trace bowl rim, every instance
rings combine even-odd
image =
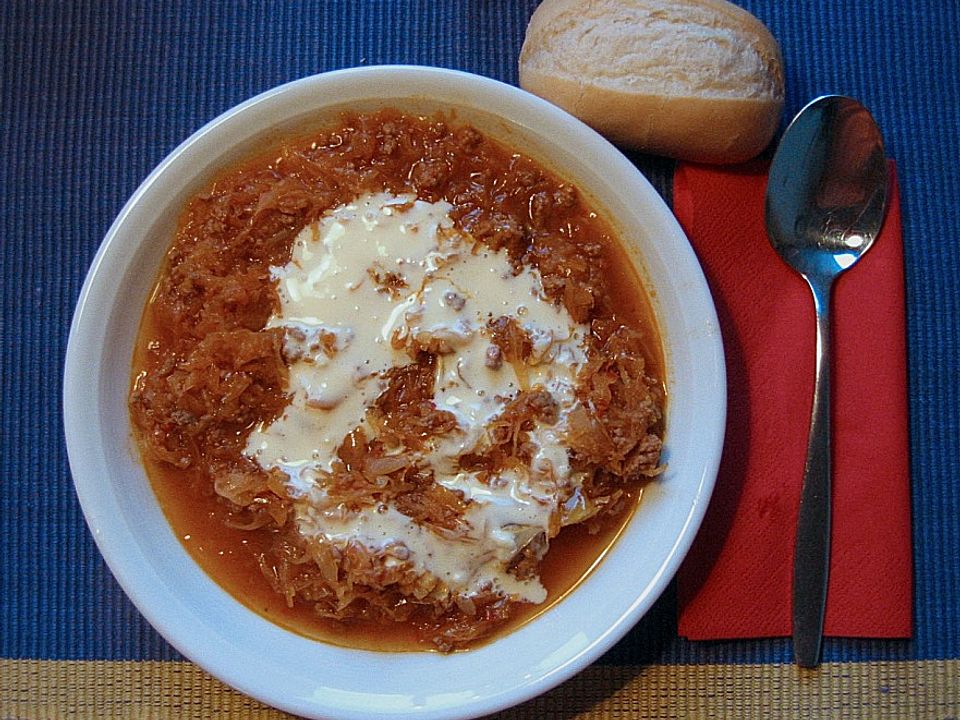
[[[680,246],[676,249],[686,264],[691,296],[699,302],[698,322],[703,323],[705,337],[712,338],[697,361],[717,412],[706,419],[699,435],[706,450],[684,523],[657,575],[605,631],[533,677],[520,678],[514,686],[452,706],[421,710],[415,715],[426,718],[470,718],[499,711],[539,695],[573,676],[610,649],[651,607],[677,571],[702,522],[716,478],[725,425],[726,403],[726,376],[719,326],[707,283],[695,255],[672,212],[636,167],[604,138],[559,108],[518,88],[492,79],[456,70],[412,65],[381,65],[331,71],[294,80],[261,93],[223,112],[185,139],[158,164],[127,201],[108,230],[90,266],[77,301],[66,350],[63,392],[64,427],[71,473],[84,516],[99,549],[114,576],[135,606],[172,646],[225,683],[272,706],[300,715],[348,718],[401,717],[407,713],[387,708],[366,708],[335,702],[276,697],[263,689],[249,672],[238,673],[228,659],[206,657],[189,634],[170,626],[172,608],[160,609],[136,563],[124,557],[118,544],[135,532],[127,523],[118,529],[108,515],[114,508],[105,502],[89,463],[104,463],[99,418],[91,416],[91,373],[99,370],[98,324],[109,300],[102,289],[124,250],[124,234],[136,211],[150,196],[159,179],[217,134],[221,128],[293,93],[311,91],[345,82],[388,82],[399,88],[432,84],[461,87],[465,103],[475,96],[502,98],[525,110],[522,117],[509,116],[509,121],[539,132],[560,127],[577,135],[578,141],[609,164],[607,170],[660,207],[658,220]],[[352,655],[368,651],[346,651]]]

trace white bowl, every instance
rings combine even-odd
[[[390,66],[350,69],[305,78],[264,93],[219,116],[175,149],[147,178],[119,214],[96,255],[79,298],[67,350],[64,387],[65,430],[71,469],[86,520],[112,572],[143,615],[174,647],[222,681],[266,703],[302,716],[345,718],[467,718],[497,711],[542,693],[588,666],[625,634],[655,602],[673,576],[697,532],[711,494],[721,450],[725,415],[725,377],[720,334],[712,301],[696,257],[670,211],[636,168],[603,138],[563,111],[514,87],[464,73],[424,67]],[[464,653],[380,653],[335,647],[301,637],[268,622],[228,595],[197,566],[176,538],[158,506],[132,440],[127,405],[132,349],[145,301],[184,204],[219,169],[285,131],[301,130],[345,108],[371,109],[388,105],[411,111],[456,110],[457,116],[543,162],[591,196],[630,244],[630,253],[648,284],[665,345],[668,399],[665,457],[669,470],[647,490],[637,513],[608,556],[572,594],[536,620],[484,646]]]

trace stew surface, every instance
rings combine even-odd
[[[343,117],[338,127],[289,142],[223,173],[187,205],[143,316],[134,362],[129,408],[145,465],[167,517],[189,552],[216,581],[253,610],[294,631],[340,644],[388,650],[465,648],[519,624],[554,603],[577,584],[609,549],[639,500],[644,482],[658,475],[663,419],[662,352],[647,297],[611,228],[573,187],[530,159],[447,117],[413,117],[391,110]]]

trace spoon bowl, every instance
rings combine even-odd
[[[771,163],[766,198],[766,225],[771,244],[782,259],[805,279],[813,294],[816,317],[816,373],[813,402],[796,537],[793,584],[793,637],[796,662],[803,667],[815,667],[819,662],[828,579],[831,523],[830,332],[830,298],[833,281],[857,262],[872,245],[881,228],[886,206],[888,173],[881,133],[868,110],[856,100],[841,96],[823,96],[807,104],[789,125]]]
[[[770,170],[766,199],[767,229],[772,245],[785,262],[803,275],[834,276],[853,265],[871,246],[881,227],[886,206],[887,186],[887,169],[882,136],[869,111],[857,101],[843,96],[824,96],[809,103],[790,124],[778,147]]]

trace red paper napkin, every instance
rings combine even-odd
[[[728,415],[724,452],[713,497],[704,524],[678,576],[679,634],[697,640],[791,635],[791,589],[795,531],[812,399],[815,333],[812,297],[804,281],[781,261],[768,242],[763,221],[767,162],[729,168],[679,164],[674,180],[674,210],[699,256],[715,300],[724,340],[728,378]],[[825,635],[860,637],[909,637],[912,629],[912,581],[903,264],[899,200],[894,165],[890,165],[892,186],[885,226],[869,252],[833,286],[833,532]]]

